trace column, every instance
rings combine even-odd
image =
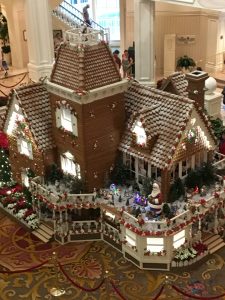
[[[52,69],[54,55],[53,48],[52,18],[51,13],[49,6],[48,0],[40,0],[36,1],[30,0],[26,0],[25,7],[25,12],[27,32],[27,38],[29,58],[28,69],[30,78],[34,81],[38,81],[40,77],[50,76]]]
[[[135,79],[141,83],[147,85],[155,86],[155,62],[154,29],[155,9],[155,5],[154,1],[148,0],[135,0],[134,15],[134,26],[135,48]]]
[[[120,0],[120,44],[121,54],[126,48],[126,0]]]

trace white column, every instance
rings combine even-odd
[[[36,1],[30,0],[26,0],[25,9],[26,22],[27,32],[27,38],[29,58],[28,69],[30,78],[34,81],[38,81],[40,77],[50,76],[51,73],[54,55],[53,48],[52,18],[48,0],[40,0]]]
[[[142,83],[146,85],[150,85],[155,86],[155,61],[154,30],[155,8],[155,2],[151,0],[135,0],[134,15],[134,26],[135,48],[135,79]]]

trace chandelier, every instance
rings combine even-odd
[[[198,2],[202,7],[210,9],[225,9],[225,0],[198,0]]]

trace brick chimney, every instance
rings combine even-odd
[[[192,72],[186,74],[186,78],[188,81],[188,88],[187,86],[188,96],[189,98],[196,101],[199,105],[201,107],[204,109],[204,104],[205,84],[205,80],[209,77],[208,74],[208,73],[201,71],[196,70]]]

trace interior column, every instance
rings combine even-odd
[[[134,26],[135,48],[135,79],[142,83],[142,84],[154,86],[155,84],[155,68],[154,31],[155,7],[155,2],[150,0],[135,0],[134,13]]]
[[[48,0],[40,0],[36,1],[30,0],[26,0],[25,9],[26,22],[27,32],[27,38],[29,58],[28,69],[30,78],[34,81],[38,81],[40,77],[49,77],[51,73],[54,55],[53,48],[52,18]]]

